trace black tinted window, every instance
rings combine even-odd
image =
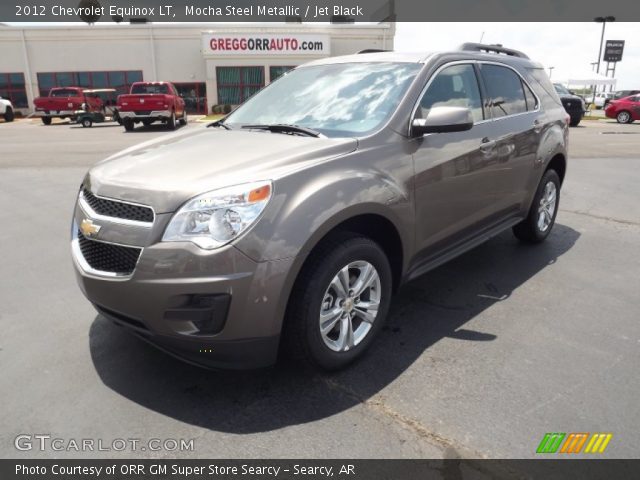
[[[451,106],[464,107],[470,109],[473,115],[474,122],[480,121],[484,118],[482,106],[482,101],[475,72],[473,65],[453,65],[442,70],[432,81],[420,102],[420,113],[421,118],[426,118],[431,108],[441,106]]]
[[[50,94],[51,97],[67,97],[79,95],[78,94],[76,90],[64,89],[55,89],[57,90],[52,90]]]
[[[515,72],[508,68],[495,65],[482,65],[482,73],[491,101],[493,117],[497,118],[515,114],[522,113],[527,111],[527,106],[524,94],[523,86],[519,76]]]
[[[169,87],[165,84],[137,84],[132,87],[131,94],[169,94]]]

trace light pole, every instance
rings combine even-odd
[[[547,68],[549,69],[549,78],[551,79],[553,69],[556,67],[552,66]]]
[[[613,22],[617,19],[612,16],[605,16],[603,17],[595,17],[594,21],[598,23],[602,23],[601,39],[600,42],[597,60],[597,68],[596,73],[600,74],[600,66],[602,54],[602,50],[606,25],[607,22]],[[594,84],[593,93],[593,102],[595,102],[595,95],[597,87]]]
[[[597,73],[600,73],[600,64],[601,60],[604,37],[606,25],[607,22],[614,22],[616,19],[612,16],[607,16],[605,17],[594,17],[594,21],[598,23],[602,23],[602,28],[600,44],[598,53],[597,62]]]

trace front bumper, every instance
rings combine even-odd
[[[162,110],[160,111],[151,111],[142,113],[133,111],[119,111],[120,118],[125,119],[139,120],[152,119],[168,119],[172,116],[172,111],[168,110]]]
[[[127,329],[161,349],[188,362],[207,367],[238,369],[259,368],[275,364],[284,309],[285,284],[293,259],[268,262],[255,262],[232,245],[209,251],[201,249],[190,242],[159,242],[170,215],[157,215],[153,228],[145,230],[139,225],[107,221],[103,216],[94,220],[102,226],[99,232],[91,241],[105,242],[111,245],[124,244],[136,246],[142,250],[133,272],[127,275],[110,275],[90,267],[78,246],[81,234],[77,226],[92,213],[85,212],[80,203],[76,208],[72,233],[72,254],[77,280],[81,290],[102,316]]]

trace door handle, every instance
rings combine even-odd
[[[536,133],[540,133],[543,127],[541,123],[537,118],[533,123],[533,128]]]
[[[484,153],[489,153],[494,148],[496,143],[494,140],[490,140],[488,137],[484,137],[481,141],[480,150]]]

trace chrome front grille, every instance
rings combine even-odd
[[[88,189],[83,187],[81,191],[81,197],[96,214],[103,216],[139,222],[152,223],[154,220],[154,213],[152,208],[145,206],[133,204],[121,201],[98,197],[91,193]]]

